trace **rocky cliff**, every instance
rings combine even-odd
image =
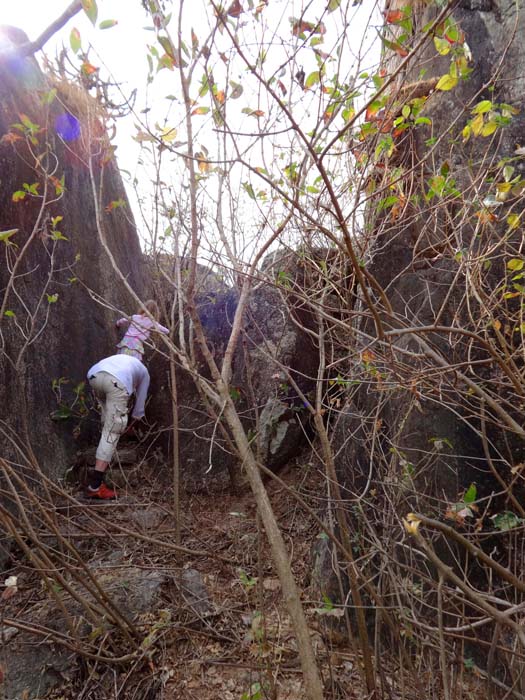
[[[0,404],[2,408],[0,456],[22,463],[32,451],[43,470],[54,478],[64,474],[76,450],[73,420],[60,420],[83,413],[84,392],[81,384],[91,363],[112,352],[117,340],[114,325],[116,308],[130,313],[133,308],[101,244],[101,233],[118,265],[136,291],[142,295],[144,284],[140,244],[101,110],[80,87],[49,81],[32,58],[20,58],[16,47],[25,40],[21,31],[6,27],[1,31],[0,78],[0,263]]]

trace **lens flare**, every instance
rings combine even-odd
[[[78,139],[81,133],[81,128],[79,120],[69,113],[62,113],[55,118],[55,129],[57,133],[64,141],[69,142]]]

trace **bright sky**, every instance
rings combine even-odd
[[[154,124],[180,127],[181,117],[176,115],[177,103],[165,98],[171,93],[180,98],[176,73],[165,70],[158,73],[153,84],[147,86],[147,45],[155,43],[155,33],[144,28],[152,23],[141,6],[140,0],[97,0],[98,8],[97,27],[93,26],[84,12],[80,12],[45,45],[44,52],[52,59],[63,45],[70,50],[70,33],[74,27],[80,34],[83,50],[91,44],[94,50],[89,55],[91,63],[101,68],[101,73],[122,84],[123,93],[129,95],[134,88],[138,88],[137,114],[117,123],[117,157],[120,168],[138,177],[142,188],[148,188],[150,176],[146,168],[138,174],[137,163],[140,157],[140,146],[132,138],[136,131],[135,126],[141,119],[147,119],[151,129]],[[0,24],[10,24],[23,29],[33,41],[44,29],[68,7],[70,0],[0,0]],[[300,17],[306,2],[309,8],[305,17],[316,19],[314,6],[325,8],[327,3],[320,4],[313,0],[271,0],[267,10],[273,22],[285,36],[285,40],[269,31],[268,36],[271,48],[268,63],[278,65],[292,44],[290,17]],[[347,29],[346,45],[348,53],[344,70],[348,71],[352,61],[361,49],[362,36],[375,3],[368,0],[355,8],[349,0],[342,0],[348,12],[344,19]],[[317,69],[311,48],[298,54],[296,63],[289,67],[286,77],[282,78],[288,89],[287,99],[293,100],[303,112],[303,120],[308,119],[310,104],[314,119],[318,119],[318,108],[314,92],[303,94],[293,77],[294,72],[303,62],[306,75]],[[201,8],[210,4],[206,1],[190,0],[185,5],[189,34],[189,22],[202,42],[208,31],[206,15]],[[196,148],[217,149],[217,138],[211,115],[195,119],[196,137]],[[241,109],[252,98],[248,98],[245,85],[245,94],[230,109],[236,108],[239,118],[239,131],[255,131],[258,123],[253,118],[242,114]],[[324,50],[330,52],[330,32],[340,33],[342,17],[334,13],[325,17],[328,28]],[[216,80],[245,80],[241,71],[224,79],[224,66],[220,60],[213,68]],[[99,24],[107,20],[117,20],[117,25],[101,31]],[[140,228],[141,219],[132,193],[130,193],[136,219]],[[139,111],[147,104],[151,110],[145,117]],[[248,48],[251,39],[249,33],[242,38]],[[175,165],[171,165],[171,175],[177,178]],[[179,1],[172,3],[175,15],[179,5]],[[192,96],[197,96],[197,89],[194,85]],[[200,74],[194,77],[197,84],[200,78]],[[239,32],[243,32],[241,19]],[[249,0],[242,0],[247,7]],[[279,40],[282,46],[280,54]]]
[[[98,20],[95,28],[83,11],[78,12],[44,47],[43,52],[52,60],[63,46],[70,51],[70,32],[76,28],[80,34],[83,50],[91,44],[96,53],[90,52],[90,60],[94,65],[105,66],[104,75],[110,73],[115,81],[122,83],[123,92],[129,95],[134,88],[146,84],[147,64],[143,50],[137,50],[138,46],[142,47],[147,39],[151,40],[151,33],[142,29],[149,22],[139,0],[98,0]],[[24,30],[31,41],[35,39],[70,5],[70,0],[0,0],[0,25],[12,25]],[[133,119],[119,121],[117,142],[119,146],[117,151],[119,166],[126,171],[134,174],[139,153],[138,145],[131,138],[134,132]],[[113,19],[119,21],[116,25],[103,31],[98,28],[100,22]],[[140,221],[134,195],[129,191],[130,199],[138,224]],[[41,51],[36,57],[40,60],[43,55]]]

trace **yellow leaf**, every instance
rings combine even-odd
[[[502,325],[500,321],[499,320],[495,320],[494,322],[493,320],[492,326],[498,331],[500,330]]]
[[[444,74],[439,80],[436,86],[436,90],[448,91],[454,88],[458,83],[458,76],[453,76],[449,74]]]
[[[492,121],[488,121],[483,127],[481,131],[481,135],[485,137],[490,135],[494,133],[496,131],[497,127],[498,126],[496,122]]]
[[[451,46],[447,40],[436,36],[434,38],[434,44],[436,49],[440,55],[446,55],[451,51]]]
[[[484,125],[484,121],[483,114],[479,114],[472,120],[471,125],[471,129],[475,136],[479,136],[481,133]]]
[[[403,518],[403,524],[408,534],[412,535],[417,534],[419,526],[421,522],[414,513],[408,513],[405,520]]]
[[[173,142],[177,135],[177,129],[169,127],[166,127],[161,130],[160,139],[165,143],[169,143]]]

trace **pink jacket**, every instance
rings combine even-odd
[[[154,321],[147,317],[140,314],[134,314],[131,318],[131,322],[126,318],[121,318],[115,323],[119,327],[129,324],[124,337],[127,338],[133,338],[142,341],[148,340],[152,329],[165,334],[169,334],[169,329]]]

